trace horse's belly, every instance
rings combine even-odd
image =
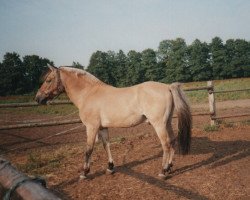
[[[102,118],[101,123],[102,121],[102,127],[130,127],[135,126],[145,121],[146,119],[144,115],[140,115],[132,114],[128,116],[118,116],[114,117],[110,116],[111,117],[106,116]]]

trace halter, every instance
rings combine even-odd
[[[59,67],[57,71],[56,69],[57,79],[57,89],[59,93],[58,95],[65,91],[64,87],[61,80],[60,71],[59,72],[60,68]]]
[[[60,74],[59,67],[56,71],[57,84],[56,82],[57,85],[56,90],[57,93],[56,96],[53,97],[53,100],[55,100],[59,95],[65,91],[64,87],[62,83]],[[46,79],[49,74],[46,74],[48,75],[44,78]]]

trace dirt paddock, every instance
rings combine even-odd
[[[217,131],[207,132],[203,130],[204,126],[209,123],[208,117],[194,117],[193,136],[192,140],[191,153],[185,157],[177,153],[174,159],[174,170],[166,180],[162,180],[157,177],[161,167],[162,150],[158,139],[151,126],[147,124],[143,124],[133,128],[119,129],[110,129],[111,145],[111,149],[115,163],[116,169],[116,173],[112,175],[105,174],[105,170],[107,166],[107,156],[100,143],[96,144],[92,159],[92,163],[90,176],[88,180],[79,181],[79,175],[83,165],[83,154],[86,140],[86,136],[84,128],[75,130],[59,137],[54,137],[39,143],[28,143],[37,138],[45,137],[64,130],[72,128],[77,125],[72,125],[52,127],[0,131],[0,152],[2,153],[15,148],[20,148],[6,154],[5,157],[9,160],[22,171],[30,175],[42,175],[46,179],[48,186],[52,191],[63,199],[185,199],[250,199],[250,133],[249,118],[245,118],[249,123],[223,123]],[[237,109],[230,109],[222,110],[221,113],[243,112],[247,109],[237,107]],[[38,118],[38,116],[30,116],[30,118]],[[19,115],[16,120],[22,118]],[[13,115],[11,119],[15,120]]]

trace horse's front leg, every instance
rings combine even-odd
[[[108,130],[106,127],[105,129],[103,129],[99,131],[99,136],[100,134],[103,144],[103,146],[106,152],[107,152],[108,158],[108,164],[107,173],[111,174],[114,173],[114,167],[113,160],[110,149],[109,135]]]
[[[82,175],[80,175],[80,178],[83,179],[87,178],[87,175],[90,171],[90,161],[91,155],[93,151],[94,146],[96,137],[98,132],[99,127],[88,126],[86,127],[87,129],[87,142],[85,154],[85,157],[84,170]]]

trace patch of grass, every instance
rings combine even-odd
[[[26,111],[30,112],[34,112],[34,114],[44,114],[48,115],[46,114],[55,115],[63,115],[68,114],[77,110],[75,106],[70,104],[67,104],[63,105],[51,105],[43,106],[39,106],[34,109],[34,108]]]
[[[237,78],[237,79],[217,80],[214,81],[215,92],[216,91],[232,90],[243,89],[249,89],[250,87],[250,78]],[[250,99],[250,91],[242,91],[244,92],[239,92],[219,93],[215,94],[216,101],[234,100],[243,99]],[[208,101],[208,96],[207,91],[203,90],[201,91],[190,91],[186,92],[188,98],[191,103],[204,103]],[[203,82],[197,82],[185,83],[183,88],[191,88],[207,86],[207,82],[205,81]]]
[[[224,120],[217,120],[217,123],[221,125],[226,128],[231,128],[235,127],[235,123],[226,121]]]
[[[203,129],[205,132],[211,132],[218,131],[219,130],[219,126],[217,125],[205,125]]]
[[[12,114],[12,113],[16,115],[21,114],[28,114],[47,115],[65,115],[73,112],[77,110],[77,109],[74,105],[70,104],[67,104],[63,105],[49,105],[33,107],[29,107],[21,108],[23,107],[15,108],[4,108],[0,109],[0,114]]]
[[[235,78],[237,79],[216,80],[214,81],[215,91],[228,90],[245,89],[249,89],[250,87],[250,78]],[[34,101],[35,93],[29,93],[31,94],[21,95],[17,95],[2,97],[0,97],[0,104],[7,103],[21,103]],[[216,100],[222,101],[227,100],[246,99],[250,99],[250,91],[246,91],[242,92],[238,92],[222,93],[216,94]],[[192,91],[186,92],[189,99],[191,103],[203,102],[207,102],[208,94],[207,96],[207,91]],[[184,88],[193,88],[198,87],[207,86],[207,82],[205,81],[201,81],[203,82],[196,82],[184,83],[183,89]],[[59,100],[68,100],[68,98],[66,94],[62,94],[56,99]]]
[[[250,124],[250,120],[245,120],[240,123],[243,125],[249,126]]]
[[[29,93],[31,94],[18,95],[4,96],[0,96],[0,104],[18,103],[23,103],[34,102],[35,94],[36,93]],[[68,96],[67,98],[66,94],[61,94],[58,98],[57,96],[57,100],[68,100]]]
[[[223,127],[229,128],[233,128],[235,126],[234,123],[230,122],[232,123],[227,122],[227,123],[222,124],[225,126]]]
[[[26,173],[31,173],[35,174],[44,175],[52,171],[61,165],[61,160],[65,158],[65,156],[63,152],[55,152],[48,154],[30,153],[28,154],[27,158],[27,162],[23,164],[18,164],[17,167],[22,171]]]
[[[207,103],[208,101],[208,95],[207,91],[203,90],[201,91],[192,91],[186,92],[189,102],[193,104],[198,103]]]
[[[33,101],[34,97],[34,95],[30,94],[26,95],[16,95],[8,96],[0,97],[0,104],[16,103],[22,103],[29,102]]]
[[[120,136],[115,136],[117,137],[113,137],[110,142],[113,143],[123,143],[128,139],[126,137]]]

